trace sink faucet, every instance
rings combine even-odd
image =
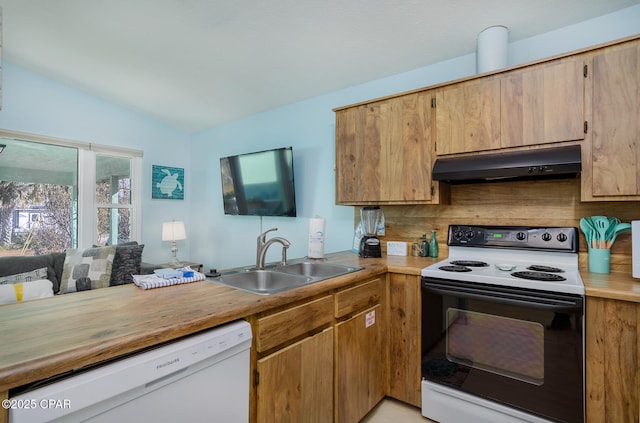
[[[285,239],[280,237],[276,237],[272,238],[268,241],[266,241],[266,233],[277,230],[277,228],[272,228],[260,234],[257,239],[257,251],[256,268],[260,270],[264,268],[264,262],[267,249],[273,244],[277,242],[282,244],[282,259],[281,264],[286,266],[286,254],[287,248],[291,245],[289,241]]]

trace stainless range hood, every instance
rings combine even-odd
[[[558,178],[575,177],[581,170],[581,150],[579,145],[566,146],[541,149],[496,153],[472,156],[442,158],[436,160],[433,168],[432,179],[452,183],[461,183],[484,182],[504,180]]]

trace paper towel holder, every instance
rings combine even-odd
[[[308,253],[308,259],[324,259],[325,225],[325,219],[319,216],[315,216],[310,219],[309,228]]]

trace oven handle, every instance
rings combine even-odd
[[[516,288],[503,287],[497,288],[468,286],[468,283],[463,286],[457,286],[453,287],[445,286],[429,280],[429,282],[423,281],[422,286],[423,289],[436,294],[445,295],[451,295],[457,297],[482,300],[511,305],[525,305],[529,307],[558,312],[573,313],[583,314],[583,297],[563,295],[552,293],[523,291]]]

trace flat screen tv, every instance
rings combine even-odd
[[[279,216],[296,217],[296,212],[292,147],[286,147],[225,157],[220,159],[224,208],[224,213],[230,215]]]

